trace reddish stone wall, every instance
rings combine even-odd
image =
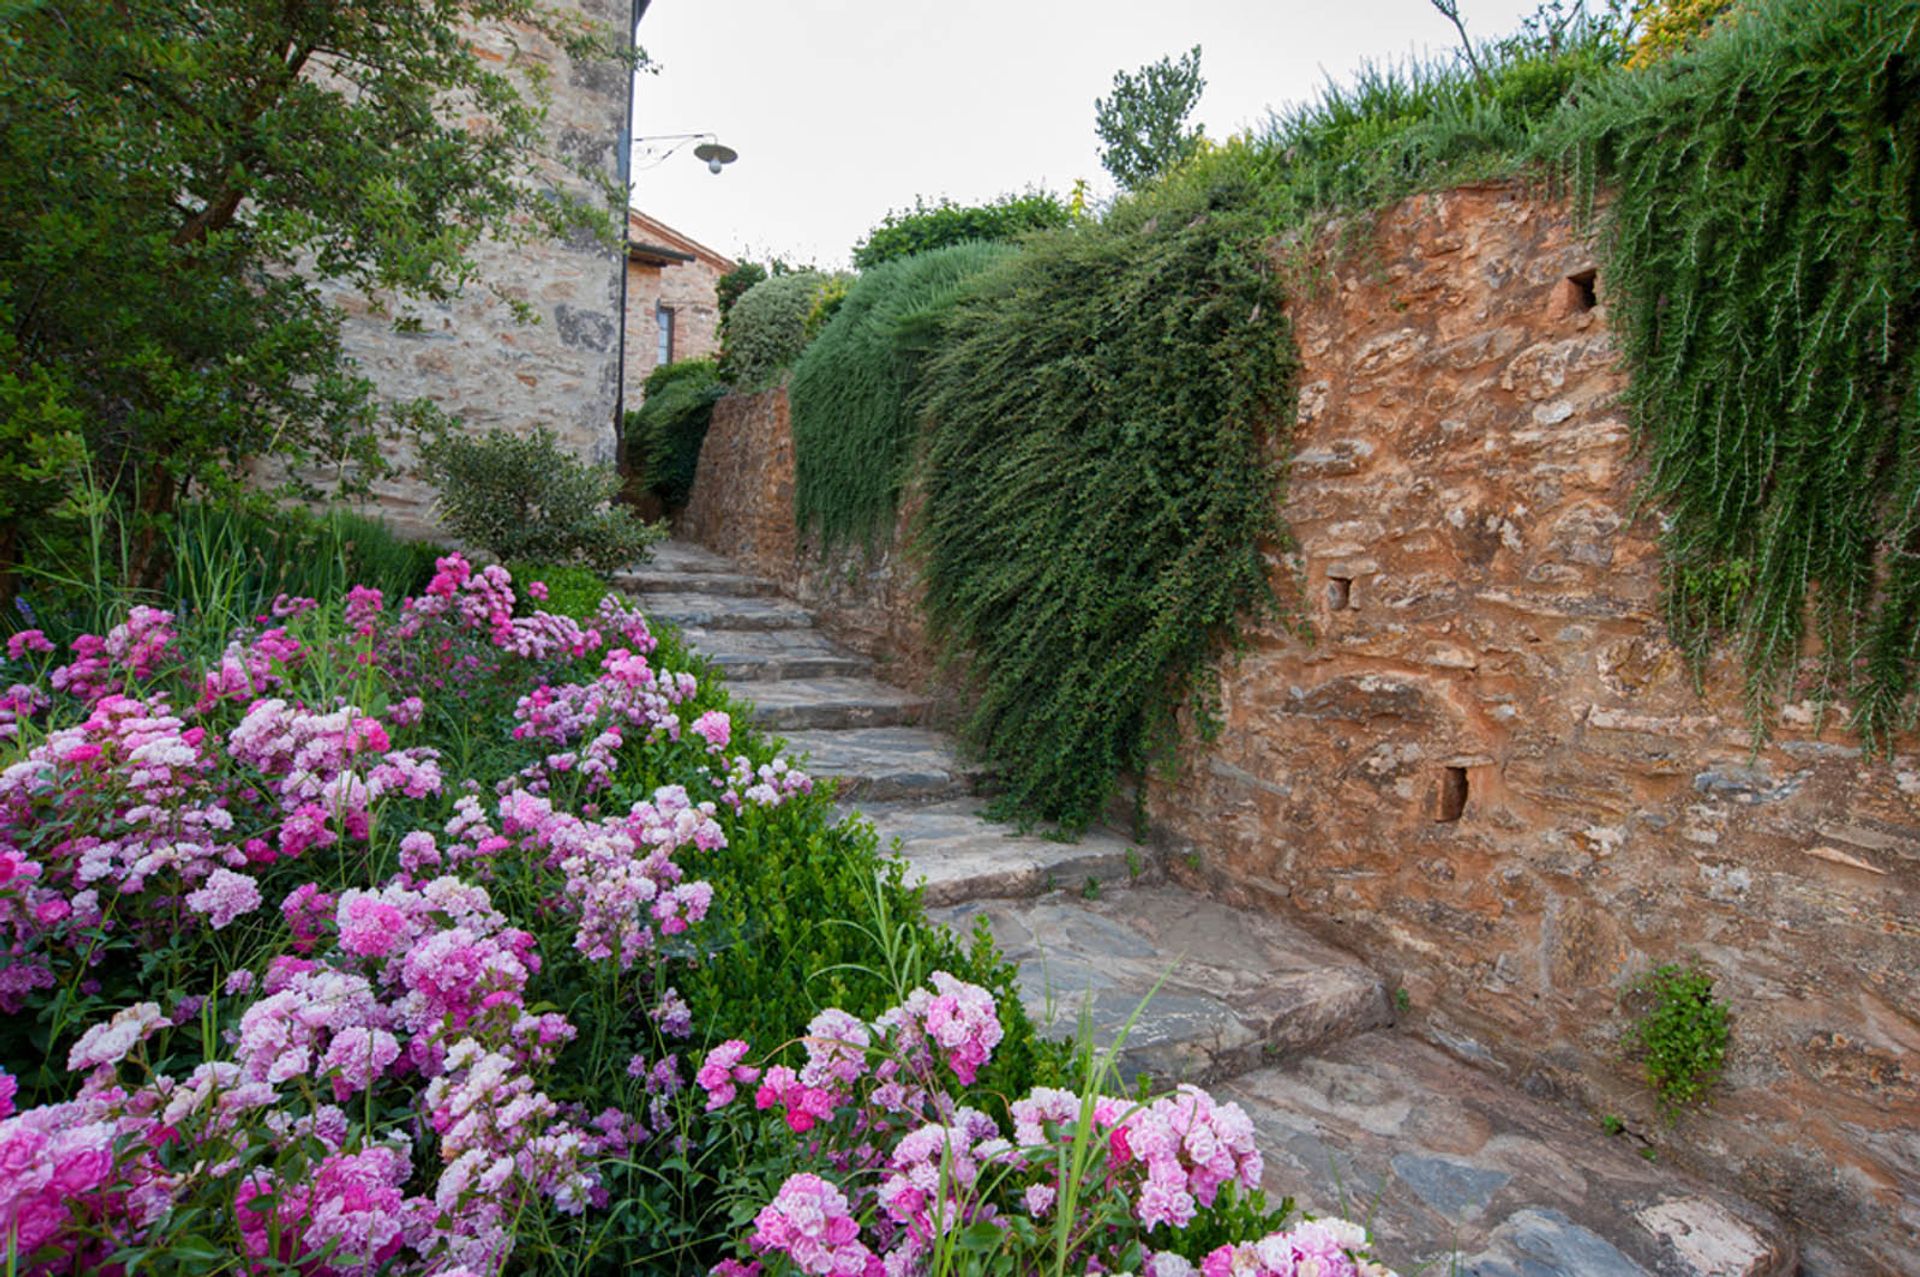
[[[1211,747],[1190,743],[1178,778],[1149,784],[1149,809],[1173,870],[1240,902],[1283,911],[1365,956],[1409,994],[1413,1029],[1514,1079],[1623,1116],[1632,1132],[1810,1226],[1808,1272],[1920,1272],[1920,757],[1867,761],[1844,734],[1816,735],[1811,705],[1788,705],[1776,740],[1755,753],[1744,723],[1737,666],[1715,664],[1700,695],[1658,621],[1657,516],[1635,510],[1636,464],[1603,304],[1589,309],[1591,254],[1564,207],[1495,185],[1409,199],[1300,288],[1292,312],[1304,365],[1285,514],[1299,551],[1273,568],[1276,587],[1303,599],[1312,639],[1268,627],[1219,676],[1226,728]],[[694,495],[730,511],[688,523],[691,534],[830,608],[911,679],[930,671],[912,576],[894,550],[877,573],[836,575],[791,530],[792,452],[783,403],[770,395],[722,403]],[[1627,985],[1655,963],[1703,961],[1735,1012],[1728,1078],[1710,1110],[1662,1127],[1622,1043]]]
[[[783,386],[751,395],[732,396],[718,402],[701,456],[691,498],[678,523],[680,534],[738,560],[814,610],[823,626],[848,645],[879,662],[881,678],[935,695],[934,717],[952,717],[955,680],[940,677],[921,608],[922,590],[905,542],[914,500],[910,493],[890,541],[875,546],[822,549],[815,538],[798,534],[794,511],[794,455],[786,391]]]

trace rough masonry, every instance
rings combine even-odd
[[[1657,513],[1636,506],[1637,463],[1592,251],[1565,205],[1491,184],[1416,197],[1380,214],[1372,233],[1331,240],[1291,306],[1304,367],[1283,512],[1298,548],[1272,560],[1274,586],[1312,622],[1310,638],[1271,626],[1218,675],[1225,728],[1211,747],[1190,743],[1177,779],[1148,782],[1148,811],[1174,877],[1236,903],[1261,905],[1361,955],[1405,994],[1416,1033],[1516,1083],[1625,1119],[1625,1140],[1718,1178],[1801,1223],[1807,1272],[1920,1272],[1920,755],[1871,760],[1809,702],[1790,702],[1774,740],[1756,749],[1742,709],[1740,669],[1716,661],[1699,689],[1658,621]],[[875,557],[822,554],[793,534],[791,437],[778,391],[720,405],[683,531],[778,581],[900,680],[937,691],[912,565],[899,538]],[[1663,1124],[1623,1043],[1634,978],[1663,961],[1704,964],[1734,1012],[1727,1080],[1710,1109]]]
[[[520,244],[485,243],[474,253],[480,280],[450,302],[420,305],[423,321],[417,331],[396,331],[390,316],[372,313],[365,298],[342,289],[335,298],[349,313],[344,345],[389,401],[428,397],[477,432],[497,427],[524,433],[544,424],[572,451],[595,462],[612,463],[615,443],[613,424],[620,363],[620,287],[624,264],[617,229],[609,242],[584,233],[565,243],[536,237]],[[629,71],[619,61],[578,62],[537,32],[521,25],[497,25],[478,30],[474,39],[481,56],[499,63],[546,68],[550,97],[541,177],[559,189],[590,197],[596,192],[571,169],[582,168],[617,184],[629,101]],[[431,490],[413,472],[416,456],[407,441],[395,441],[389,453],[402,472],[374,486],[378,511],[404,532],[432,533]],[[565,0],[607,31],[631,33],[629,0]],[[538,322],[521,324],[496,290],[533,307]]]

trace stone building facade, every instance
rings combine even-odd
[[[1209,746],[1189,734],[1178,775],[1148,782],[1147,809],[1171,872],[1232,901],[1277,911],[1363,956],[1406,995],[1411,1030],[1524,1086],[1624,1120],[1625,1138],[1732,1185],[1801,1224],[1808,1273],[1920,1273],[1920,741],[1876,759],[1808,703],[1787,704],[1775,736],[1756,748],[1743,711],[1741,669],[1716,660],[1699,688],[1659,622],[1658,514],[1635,501],[1643,467],[1619,402],[1625,381],[1606,323],[1605,285],[1567,207],[1502,184],[1417,196],[1379,215],[1372,234],[1323,259],[1291,308],[1301,358],[1299,419],[1268,432],[1287,445],[1292,470],[1281,510],[1298,550],[1272,560],[1272,582],[1312,623],[1309,637],[1272,625],[1217,671],[1223,729]],[[847,639],[887,662],[892,677],[941,693],[905,540],[875,556],[822,554],[792,530],[792,443],[779,390],[719,405],[685,520],[689,533],[783,583]],[[1700,964],[1732,1008],[1732,1053],[1714,1103],[1668,1124],[1656,1113],[1628,1041],[1636,978],[1660,963]]]
[[[390,401],[428,398],[478,432],[497,427],[521,432],[545,425],[569,448],[587,459],[611,464],[615,449],[614,416],[620,388],[620,306],[623,264],[617,221],[609,239],[582,234],[566,242],[485,243],[475,253],[480,279],[449,302],[419,306],[423,322],[412,331],[396,331],[390,316],[375,313],[364,298],[342,289],[335,298],[349,312],[345,348]],[[541,179],[571,193],[597,198],[600,190],[574,170],[584,170],[616,191],[624,189],[632,75],[619,60],[578,61],[529,27],[485,27],[474,35],[481,56],[508,66],[544,68],[548,93],[547,154],[539,165]],[[401,472],[375,485],[375,508],[404,533],[434,532],[431,490],[416,473],[417,458],[409,441],[395,440],[389,453]],[[631,0],[564,0],[606,31],[631,35],[639,9]],[[531,306],[535,322],[518,322],[508,299]]]
[[[720,277],[736,268],[736,262],[639,210],[628,211],[626,310],[625,404],[629,409],[639,404],[647,375],[662,364],[717,355],[720,349],[717,286]]]

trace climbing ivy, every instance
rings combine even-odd
[[[1566,118],[1565,145],[1586,200],[1609,191],[1601,269],[1631,375],[1629,400],[1652,457],[1648,493],[1665,515],[1666,613],[1672,633],[1699,660],[1723,633],[1745,660],[1751,717],[1764,730],[1783,693],[1857,697],[1853,724],[1873,744],[1912,723],[1920,640],[1920,263],[1920,2],[1910,0],[1776,0],[1749,6],[1700,45],[1650,69],[1600,80]],[[1810,688],[1791,685],[1811,623],[1820,653]]]
[[[1252,188],[1240,183],[1202,189],[1190,184],[1148,196],[1103,224],[1044,235],[988,272],[957,308],[927,373],[928,436],[923,534],[929,612],[948,645],[969,654],[979,687],[968,735],[1005,770],[1003,808],[1083,827],[1100,812],[1122,769],[1137,768],[1174,735],[1175,717],[1196,675],[1233,632],[1235,618],[1273,605],[1260,546],[1276,538],[1277,476],[1265,444],[1266,431],[1292,420],[1294,355],[1277,282],[1252,218]]]
[[[796,460],[796,512],[802,526],[816,529],[830,540],[866,536],[889,526],[912,458],[917,422],[911,403],[920,367],[937,337],[940,322],[971,277],[1016,251],[1000,243],[963,243],[884,263],[862,273],[833,320],[795,364],[790,389]]]

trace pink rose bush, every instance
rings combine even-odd
[[[798,1043],[806,1062],[751,1066],[745,1041],[731,1040],[709,1052],[694,1076],[712,1111],[737,1103],[740,1087],[760,1078],[753,1105],[776,1113],[811,1157],[834,1174],[805,1171],[788,1176],[744,1239],[747,1258],[728,1258],[711,1271],[720,1277],[759,1271],[894,1277],[927,1272],[964,1237],[968,1252],[995,1254],[1000,1262],[981,1271],[1019,1274],[1051,1271],[1058,1222],[1051,1217],[1070,1196],[1075,1203],[1073,1271],[1149,1273],[1167,1277],[1391,1277],[1369,1254],[1366,1231],[1343,1219],[1310,1220],[1282,1230],[1282,1213],[1266,1213],[1259,1190],[1263,1168],[1251,1121],[1241,1109],[1191,1085],[1142,1101],[1040,1086],[1008,1106],[1005,1124],[956,1095],[990,1060],[1003,1034],[993,997],[984,989],[938,971],[870,1025],[836,1008],[819,1013]],[[1253,1239],[1190,1255],[1181,1234],[1217,1207],[1262,1225]],[[1090,1160],[1074,1167],[1076,1140]]]
[[[895,996],[873,975],[856,1013],[812,1000],[844,918],[780,919],[796,874],[850,912],[880,888],[913,899],[858,827],[838,825],[826,795],[678,661],[642,615],[611,594],[587,617],[550,614],[504,570],[448,556],[410,598],[357,586],[331,602],[280,594],[238,627],[189,607],[133,606],[101,635],[13,634],[0,676],[0,1230],[10,1272],[138,1272],[147,1256],[220,1252],[232,1271],[324,1277],[491,1277],[509,1271],[594,1271],[642,1255],[660,1270],[901,1276],[928,1272],[964,1237],[1012,1273],[1037,1271],[1049,1230],[1068,1212],[1088,1272],[1372,1275],[1363,1233],[1341,1221],[1284,1222],[1248,1207],[1262,1170],[1245,1114],[1192,1088],[1141,1101],[1031,1087],[1033,1041],[997,962],[927,938],[927,980]],[[796,1040],[762,1057],[752,1044],[769,1021]],[[806,991],[801,1005],[758,1005],[772,987]],[[1092,1165],[1068,1164],[1083,1125]],[[729,1255],[714,1241],[752,1218]]]
[[[641,615],[610,596],[591,624],[537,610],[519,613],[510,575],[448,556],[421,595],[397,601],[356,586],[333,616],[313,600],[280,596],[253,625],[195,649],[170,611],[138,605],[104,636],[82,635],[61,652],[37,629],[9,639],[0,721],[0,1008],[22,1032],[58,1005],[98,1010],[56,1029],[47,1067],[9,1047],[18,1074],[0,1071],[0,1233],[15,1271],[48,1274],[101,1266],[122,1247],[165,1246],[170,1219],[199,1213],[244,1256],[314,1274],[499,1272],[529,1210],[564,1219],[607,1207],[606,1162],[668,1147],[679,1125],[680,1064],[657,1044],[694,1032],[693,1008],[665,981],[664,944],[699,928],[715,897],[698,864],[728,847],[730,824],[812,792],[811,779],[783,761],[724,756],[726,714],[693,709],[699,682],[651,663],[659,644]],[[586,992],[633,1017],[621,1040],[649,1044],[659,1058],[592,1107],[582,1103],[574,1006]],[[443,743],[474,721],[496,722],[512,765],[480,782],[451,771]],[[642,755],[683,778],[637,791],[619,775]],[[557,944],[572,984],[540,988]]]

